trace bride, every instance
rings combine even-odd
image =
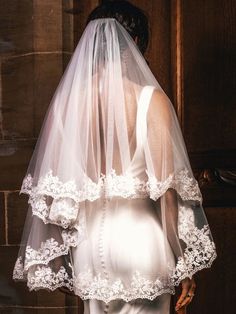
[[[17,280],[25,280],[30,290],[45,289],[52,290],[63,286],[72,291],[84,300],[84,313],[153,313],[168,314],[170,310],[170,297],[181,282],[182,292],[175,307],[176,311],[183,311],[193,298],[196,286],[193,275],[198,271],[211,265],[216,256],[216,249],[202,205],[202,196],[197,182],[193,175],[179,123],[173,106],[150,70],[143,56],[148,44],[148,21],[143,12],[126,1],[112,1],[98,6],[89,16],[87,26],[61,79],[47,112],[37,143],[20,191],[29,195],[29,208],[18,258],[15,265],[13,277]]]

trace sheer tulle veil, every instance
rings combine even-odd
[[[99,200],[118,198],[129,199],[150,198],[159,218],[167,249],[170,244],[176,263],[169,266],[168,286],[178,285],[183,278],[189,277],[202,268],[210,267],[216,256],[216,249],[202,205],[202,196],[197,182],[193,175],[177,116],[171,102],[153,75],[133,40],[119,22],[112,18],[101,18],[89,22],[68,64],[56,90],[46,113],[36,146],[23,181],[20,192],[28,195],[29,206],[18,257],[15,265],[13,277],[17,280],[25,280],[31,290],[45,288],[53,290],[61,286],[74,290],[74,277],[70,249],[82,244],[88,235],[89,220],[85,210]],[[144,97],[150,97],[149,105],[137,116],[138,102]],[[141,157],[143,167],[133,161],[138,153]]]

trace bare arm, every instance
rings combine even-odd
[[[155,90],[153,94],[148,112],[147,120],[148,128],[148,144],[150,148],[152,161],[156,178],[160,181],[164,180],[174,171],[173,148],[171,140],[171,127],[172,121],[168,98],[163,92]],[[161,199],[164,217],[161,218],[166,221],[167,236],[170,244],[176,256],[181,255],[181,249],[179,246],[179,239],[175,237],[178,233],[178,207],[176,190],[168,189]]]
[[[165,94],[160,91],[154,91],[148,112],[147,122],[149,126],[148,131],[148,144],[150,148],[151,156],[154,168],[156,178],[161,181],[167,178],[169,174],[173,173],[174,169],[174,156],[172,138],[171,134],[172,120],[169,100]],[[180,256],[185,244],[178,238],[178,209],[177,192],[170,187],[161,198],[161,204],[164,208],[164,212],[162,217],[165,221],[167,237],[170,244],[176,256]],[[194,278],[191,279],[187,277],[188,278],[183,279],[181,283],[182,289],[181,294],[178,300],[175,308],[177,312],[182,314],[186,313],[186,306],[190,303],[193,298],[188,295],[193,295],[196,288],[196,284]]]

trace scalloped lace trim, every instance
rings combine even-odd
[[[27,245],[26,247],[25,256],[25,271],[29,269],[30,266],[37,264],[47,264],[53,259],[59,256],[68,254],[70,246],[75,247],[79,244],[80,240],[80,237],[77,231],[71,231],[73,230],[68,231],[64,230],[63,229],[62,234],[63,242],[65,243],[60,244],[53,238],[48,239],[44,242],[42,242],[40,247],[39,250],[34,250],[31,246]]]
[[[48,239],[44,242],[41,242],[40,248],[37,250],[33,249],[30,245],[26,245],[25,254],[24,266],[23,264],[21,255],[16,261],[13,273],[13,278],[18,279],[24,279],[27,272],[31,266],[41,264],[47,265],[50,261],[58,257],[64,255],[68,255],[70,247],[75,247],[80,244],[80,243],[84,238],[84,233],[74,229],[75,230],[63,230],[61,234],[64,243],[60,244],[53,238]]]
[[[133,177],[129,174],[123,175],[116,175],[114,168],[108,176],[102,174],[97,184],[88,177],[84,178],[83,190],[78,190],[74,180],[68,181],[64,183],[60,181],[58,177],[53,175],[51,170],[44,176],[39,179],[37,186],[33,186],[33,179],[30,173],[23,180],[20,193],[24,193],[29,194],[29,202],[32,207],[33,214],[36,215],[46,223],[53,223],[61,226],[64,228],[73,227],[79,210],[79,203],[86,200],[93,201],[102,197],[109,198],[117,196],[125,198],[145,198],[149,197],[155,201],[160,197],[170,188],[175,189],[183,200],[195,200],[202,203],[202,196],[197,182],[195,178],[189,175],[188,169],[181,169],[177,174],[171,173],[165,181],[158,181],[156,177],[148,174],[148,180],[144,181]],[[54,199],[49,204],[48,196],[50,196]]]
[[[106,177],[103,173],[96,184],[89,178],[84,176],[83,190],[78,190],[75,181],[71,180],[64,183],[60,181],[58,177],[53,175],[50,169],[44,176],[39,179],[37,186],[33,186],[33,179],[30,173],[23,179],[23,181],[20,193],[26,193],[33,197],[37,195],[49,195],[56,199],[61,198],[72,198],[76,203],[81,202],[86,200],[93,201],[103,196],[107,198],[118,196],[126,198],[140,198],[149,196],[155,200],[159,198],[168,188],[175,188],[183,200],[195,200],[202,201],[202,196],[199,188],[198,183],[194,177],[190,175],[188,169],[186,168],[175,173],[171,173],[165,181],[158,181],[156,177],[147,173],[148,177],[148,181],[141,180],[128,173],[124,175],[117,175],[114,169]]]
[[[23,280],[27,281],[27,284],[31,292],[33,290],[44,289],[46,288],[52,291],[60,287],[64,286],[68,288],[68,289],[72,291],[74,290],[73,285],[73,279],[67,272],[64,266],[61,266],[58,272],[54,272],[51,267],[44,265],[39,265],[44,263],[44,258],[40,261],[35,261],[36,269],[33,271],[28,272],[24,267],[23,260],[22,256],[17,258],[13,272],[13,279],[18,280]],[[57,253],[54,257],[55,258],[57,257]]]
[[[73,291],[73,280],[67,272],[65,268],[66,267],[61,266],[58,272],[53,272],[51,268],[46,266],[37,266],[35,271],[34,274],[30,274],[28,277],[28,286],[30,290],[30,291],[35,290],[37,290],[41,288],[46,288],[50,290],[54,290],[58,288],[63,286],[68,288],[69,290]]]
[[[147,184],[147,189],[150,194],[150,198],[156,200],[162,195],[170,188],[172,188],[176,190],[183,200],[194,200],[198,201],[202,204],[202,197],[197,180],[192,176],[189,175],[189,171],[185,168],[175,173],[170,174],[167,179],[163,183],[162,181],[158,181],[156,177],[152,175],[148,175],[149,178]]]
[[[118,278],[112,282],[111,282],[99,273],[97,276],[93,276],[91,271],[89,268],[88,270],[79,274],[74,283],[75,287],[75,293],[80,296],[83,300],[87,299],[94,298],[101,300],[107,303],[112,300],[120,298],[128,302],[133,299],[142,298],[146,298],[152,300],[158,295],[165,293],[169,293],[173,294],[175,293],[173,285],[172,287],[167,283],[159,278],[154,281],[150,280],[143,276],[137,271],[134,272],[132,276],[129,288],[125,288],[124,284],[120,278]]]
[[[31,260],[31,265],[38,264],[34,272],[27,272],[23,265],[22,257],[18,258],[14,267],[13,278],[18,279],[27,280],[30,290],[34,290],[46,288],[53,290],[61,286],[65,286],[72,291],[75,291],[82,299],[95,298],[108,302],[113,299],[120,298],[127,301],[137,298],[146,298],[153,300],[156,296],[166,292],[174,293],[174,286],[179,285],[182,279],[187,277],[192,278],[193,274],[202,269],[211,267],[212,262],[217,256],[214,242],[209,238],[210,232],[209,225],[204,225],[202,229],[199,229],[193,225],[192,221],[187,219],[185,215],[185,218],[180,218],[181,222],[179,232],[179,236],[186,242],[187,246],[183,256],[179,257],[175,267],[169,267],[169,275],[168,280],[159,278],[154,281],[148,279],[141,275],[138,271],[134,271],[129,289],[125,287],[120,278],[116,278],[113,282],[108,281],[101,273],[93,276],[92,272],[89,268],[80,274],[75,278],[71,278],[62,265],[58,273],[54,273],[49,266],[39,264],[47,264],[48,261],[59,256],[61,247],[54,239],[50,239],[43,243],[38,251],[33,250],[29,246],[26,250],[28,268]],[[68,242],[73,246],[75,245],[75,239],[72,234]],[[62,249],[61,255],[65,254]]]

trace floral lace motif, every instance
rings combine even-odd
[[[114,169],[106,176],[102,174],[97,184],[89,178],[84,176],[82,190],[78,190],[74,180],[68,181],[64,183],[60,181],[58,177],[53,175],[50,169],[47,174],[39,179],[37,186],[33,186],[33,178],[29,173],[23,181],[20,193],[28,194],[33,197],[37,195],[47,195],[53,197],[54,199],[69,198],[73,199],[76,203],[81,202],[86,200],[93,201],[103,196],[106,197],[120,196],[126,198],[140,198],[149,196],[156,200],[169,188],[175,188],[183,200],[195,200],[202,201],[202,196],[199,188],[198,183],[194,177],[190,176],[188,169],[179,170],[176,174],[171,173],[165,181],[158,181],[156,177],[148,174],[148,180],[146,181],[135,178],[130,174],[128,173],[124,175],[117,175]]]
[[[146,298],[152,300],[158,295],[165,293],[170,293],[174,294],[174,288],[165,284],[163,280],[157,279],[156,281],[152,281],[148,279],[143,276],[137,271],[134,272],[131,279],[130,287],[126,289],[120,277],[112,282],[105,278],[99,273],[97,276],[93,276],[91,270],[89,269],[79,274],[75,280],[75,293],[80,296],[83,300],[87,299],[94,298],[101,300],[107,303],[112,300],[120,298],[128,302],[131,300],[139,298]]]
[[[175,268],[169,268],[169,275],[164,278],[159,277],[152,281],[141,274],[136,270],[133,274],[129,287],[126,287],[120,278],[116,278],[113,282],[109,281],[105,276],[100,273],[93,275],[92,271],[88,268],[84,271],[80,273],[75,277],[72,272],[71,276],[62,265],[60,269],[57,273],[52,270],[50,266],[40,265],[53,256],[47,250],[52,247],[55,253],[54,258],[61,247],[54,239],[50,239],[43,243],[37,252],[28,249],[29,260],[35,258],[38,264],[35,270],[30,268],[28,271],[24,271],[22,257],[19,257],[15,265],[13,278],[18,279],[23,279],[28,280],[28,285],[30,290],[35,290],[45,288],[53,290],[59,287],[64,286],[73,291],[83,299],[95,298],[103,301],[107,303],[112,300],[118,298],[128,301],[138,298],[146,298],[152,300],[157,296],[163,293],[175,293],[174,286],[179,285],[182,279],[187,277],[192,278],[193,274],[201,269],[211,267],[212,262],[217,256],[214,243],[209,236],[210,230],[208,225],[204,225],[202,229],[192,226],[189,230],[180,224],[179,235],[185,241],[187,246],[184,251],[184,255],[179,257]],[[75,240],[72,235],[69,241],[73,247],[75,244]]]
[[[201,202],[202,202],[202,197],[197,180],[193,177],[190,176],[188,170],[184,169],[179,171],[179,172],[175,174],[173,173],[169,175],[167,179],[163,182],[162,181],[158,181],[156,177],[151,175],[147,175],[149,176],[148,185],[147,183],[149,194],[150,192],[150,197],[154,200],[156,200],[162,195],[170,188],[172,188],[176,190],[183,200],[195,200]]]
[[[34,215],[36,215],[46,223],[53,223],[66,228],[61,232],[62,244],[52,237],[43,242],[37,250],[28,245],[25,252],[25,259],[21,256],[17,259],[13,274],[13,279],[27,280],[30,291],[45,288],[52,290],[64,286],[79,295],[82,299],[95,298],[108,302],[113,299],[120,298],[126,301],[138,298],[147,298],[151,300],[163,293],[175,293],[174,286],[179,285],[180,281],[186,277],[191,278],[194,273],[203,268],[210,267],[217,255],[214,243],[211,238],[209,226],[205,224],[201,229],[197,228],[193,209],[179,205],[179,213],[178,230],[179,236],[186,244],[183,255],[179,256],[175,266],[167,265],[169,273],[165,278],[158,277],[153,281],[141,274],[138,270],[134,270],[129,286],[125,285],[121,278],[115,278],[113,282],[100,273],[94,274],[90,268],[86,269],[75,277],[73,273],[73,267],[69,264],[71,270],[63,266],[55,273],[48,263],[57,257],[69,254],[69,247],[76,247],[84,236],[86,223],[78,204],[86,199],[92,201],[104,196],[108,197],[119,196],[127,198],[144,198],[149,197],[156,200],[169,188],[175,188],[183,200],[195,200],[202,201],[201,194],[196,180],[188,174],[188,169],[183,169],[176,174],[172,174],[163,182],[148,174],[148,181],[142,181],[129,175],[119,176],[113,171],[110,175],[101,177],[98,183],[94,183],[88,178],[84,185],[84,190],[79,192],[74,181],[60,182],[58,177],[53,176],[51,170],[39,180],[37,186],[33,186],[33,178],[29,175],[24,179],[21,191],[30,195],[29,200]]]
[[[77,217],[79,209],[79,203],[86,200],[93,201],[101,197],[111,198],[117,196],[128,198],[145,198],[149,197],[156,201],[160,197],[170,188],[175,189],[183,200],[194,200],[202,202],[202,196],[199,188],[198,183],[194,177],[190,176],[188,170],[184,169],[175,174],[171,173],[165,181],[158,181],[156,177],[148,174],[148,179],[145,181],[133,177],[128,173],[125,175],[116,175],[114,168],[108,176],[102,174],[97,184],[89,178],[85,176],[82,190],[78,190],[74,180],[68,181],[64,183],[60,181],[58,177],[53,175],[51,170],[43,177],[39,179],[37,186],[33,186],[33,178],[29,173],[23,181],[20,193],[29,194],[29,203],[32,207],[33,214],[36,215],[46,223],[53,223],[61,226],[64,228],[73,227]],[[50,205],[49,197],[53,198]]]
[[[58,257],[64,255],[68,255],[70,247],[76,247],[81,241],[83,239],[77,230],[63,230],[61,234],[64,243],[60,244],[53,238],[47,239],[46,241],[41,243],[39,250],[34,249],[29,245],[26,246],[25,253],[25,259],[23,264],[22,256],[18,257],[17,261],[16,261],[13,273],[13,279],[22,279],[26,278],[27,272],[31,266],[36,265],[42,264],[46,265],[52,260]]]
[[[67,255],[69,250],[70,245],[71,246],[75,247],[79,244],[79,239],[78,235],[76,231],[68,231],[68,232],[64,230],[62,233],[62,237],[64,241],[64,243],[60,244],[54,239],[52,238],[48,239],[44,242],[42,242],[40,247],[38,251],[32,248],[28,245],[26,248],[25,255],[25,270],[26,270],[31,266],[37,264],[48,264],[48,262],[57,257],[63,255]]]
[[[13,274],[13,279],[16,279],[21,280],[25,279],[24,272],[23,260],[21,256],[19,257],[18,257],[14,267]]]
[[[179,238],[183,240],[186,244],[183,256],[179,257],[175,268],[172,274],[171,279],[173,283],[178,285],[183,278],[187,277],[192,278],[192,275],[201,269],[210,267],[213,261],[217,256],[215,244],[212,240],[209,225],[204,225],[202,229],[197,228],[194,219],[194,212],[191,208],[187,208],[184,206],[180,206],[179,213],[179,219],[178,228]]]
[[[175,293],[174,286],[178,286],[183,279],[187,277],[191,278],[199,270],[211,267],[212,263],[217,256],[214,242],[210,239],[209,234],[210,232],[209,225],[205,225],[201,230],[195,227],[185,233],[186,230],[182,230],[182,236],[187,245],[186,249],[184,251],[184,255],[179,257],[175,267],[169,268],[169,275],[165,278],[158,278],[154,281],[149,280],[143,276],[137,271],[134,272],[129,288],[125,287],[120,278],[117,278],[114,282],[110,282],[100,273],[93,277],[91,270],[89,269],[79,274],[75,280],[75,292],[83,299],[95,298],[107,302],[114,299],[120,298],[128,302],[133,299],[140,298],[146,298],[152,300],[159,295],[167,292],[173,294]]]
[[[30,290],[30,291],[35,290],[37,290],[41,288],[46,288],[52,290],[54,290],[58,288],[63,286],[68,288],[69,290],[73,291],[73,280],[66,270],[65,267],[61,266],[58,272],[53,272],[51,268],[46,266],[39,266],[39,264],[36,268],[35,272],[29,274],[28,279],[28,286]]]

